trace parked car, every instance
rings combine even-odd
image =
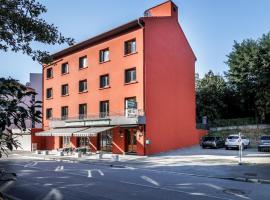
[[[211,136],[207,136],[203,138],[201,144],[202,148],[210,147],[211,148],[223,148],[224,146],[224,142],[223,138],[219,137]]]
[[[231,148],[235,148],[239,149],[240,145],[242,145],[243,149],[247,148],[250,144],[250,140],[243,135],[240,136],[236,134],[231,134],[233,135],[229,135],[226,139],[225,143],[225,147],[227,150]]]
[[[270,152],[270,135],[264,135],[260,137],[260,140],[258,146],[258,151],[266,151]]]

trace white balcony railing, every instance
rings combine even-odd
[[[112,118],[119,117],[134,118],[143,117],[145,114],[143,110],[139,109],[127,109],[123,112],[103,112],[91,114],[85,115],[87,114],[82,114],[75,116],[63,116],[59,118],[52,118],[48,120],[52,121],[76,121],[93,120],[110,119]]]

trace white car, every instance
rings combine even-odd
[[[229,135],[226,139],[225,143],[225,147],[226,149],[235,148],[239,148],[240,145],[242,145],[243,149],[248,147],[250,144],[250,140],[244,136],[242,134],[240,138],[239,135],[235,134],[233,134],[231,135]]]

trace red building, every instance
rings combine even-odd
[[[74,45],[57,53],[53,54],[54,61],[49,65],[43,65],[43,127],[44,131],[36,134],[42,138],[45,149],[55,149],[67,146],[77,147],[82,146],[89,146],[92,151],[107,151],[115,153],[134,153],[140,155],[147,155],[197,144],[199,139],[195,121],[195,85],[194,74],[196,58],[178,22],[178,8],[171,0],[144,11],[144,16],[107,32]]]

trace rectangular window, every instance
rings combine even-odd
[[[52,108],[48,108],[47,110],[46,108],[46,119],[51,119],[52,117]]]
[[[87,56],[82,56],[84,57],[80,57],[79,60],[79,69],[81,69],[86,68],[88,63],[87,62]]]
[[[61,92],[62,96],[64,96],[68,95],[69,91],[68,84],[65,84],[61,86]]]
[[[87,104],[79,104],[79,119],[83,119],[87,117]]]
[[[52,88],[48,88],[46,91],[46,98],[48,99],[52,98],[53,94]]]
[[[47,72],[46,75],[47,79],[52,78],[53,78],[53,69],[51,68],[49,68],[45,71]]]
[[[83,92],[87,91],[87,80],[83,80],[79,81],[79,92]]]
[[[108,75],[104,75],[100,76],[100,88],[104,88],[109,86],[109,75],[107,74]]]
[[[133,117],[137,116],[137,106],[136,97],[132,97],[128,98],[125,98],[125,113],[126,117]]]
[[[68,106],[65,106],[61,107],[61,119],[64,120],[68,119]]]
[[[136,53],[136,39],[133,39],[125,42],[125,48],[124,46],[125,50],[124,53],[126,54],[124,55],[133,54],[131,53]]]
[[[125,70],[125,83],[135,82],[136,80],[136,68],[131,68],[133,69],[129,69]]]
[[[101,101],[100,104],[100,118],[105,118],[109,116],[109,101]]]
[[[109,61],[109,48],[101,50],[100,51],[100,60],[99,58],[100,63],[104,62]]]
[[[66,74],[69,73],[69,68],[68,63],[63,63],[61,66],[61,72],[62,74]]]

